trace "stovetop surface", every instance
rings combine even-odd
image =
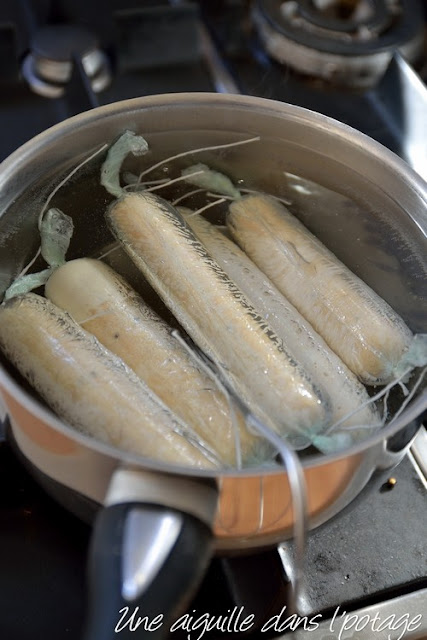
[[[99,30],[101,44],[104,40],[108,51],[115,41],[111,57],[112,81],[105,90],[97,94],[89,92],[79,69],[75,69],[63,98],[47,99],[32,92],[19,70],[36,28],[50,15],[42,6],[50,4],[34,0],[20,0],[13,5],[0,1],[0,41],[10,62],[0,64],[0,118],[3,125],[0,161],[33,136],[66,118],[95,106],[144,95],[188,91],[215,91],[221,88],[217,68],[200,42],[200,24],[207,23],[205,31],[219,56],[222,69],[235,92],[279,100],[314,110],[339,120],[365,133],[404,158],[406,153],[405,135],[408,123],[407,104],[408,96],[403,94],[401,76],[392,65],[381,81],[370,89],[356,90],[334,86],[299,74],[271,59],[265,52],[255,31],[248,28],[249,3],[243,1],[183,3],[200,7],[200,11],[189,12],[190,29],[185,32],[188,42],[186,55],[180,55],[180,40],[182,33],[167,2],[135,2],[128,0],[114,3],[110,0],[102,23],[92,1],[76,3],[59,3],[63,8],[63,16],[78,20],[79,11],[83,25]],[[126,28],[131,30],[131,40],[141,41],[145,35],[149,43],[144,50],[145,61],[130,65],[127,39],[116,36],[129,12],[133,19],[126,22]],[[140,25],[141,19],[151,15],[153,3],[160,5],[157,10],[166,12],[162,19],[166,26],[170,20],[172,30],[158,27],[158,34],[147,34]],[[160,65],[155,61],[167,35],[171,59]],[[15,37],[4,42],[4,28],[15,26]],[[419,69],[422,77],[427,77],[427,63]]]

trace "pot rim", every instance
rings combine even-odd
[[[257,109],[265,113],[292,120],[323,130],[350,145],[355,146],[384,165],[410,188],[426,206],[425,212],[410,215],[423,232],[427,233],[427,183],[399,157],[376,141],[349,126],[322,114],[301,107],[264,98],[229,94],[202,93],[172,93],[141,97],[105,105],[72,117],[42,132],[21,146],[0,164],[0,190],[18,167],[34,155],[39,154],[58,139],[79,127],[88,127],[95,121],[125,112],[131,113],[145,109],[167,109],[203,106],[211,108],[227,106],[252,110]],[[119,459],[124,463],[167,473],[199,477],[236,476],[243,477],[265,475],[277,475],[285,472],[282,467],[269,468],[257,467],[239,470],[235,469],[202,470],[164,463],[120,450],[83,434],[57,417],[53,412],[23,390],[0,363],[0,387],[9,393],[28,411],[57,431],[87,447],[111,458]],[[345,450],[329,454],[316,454],[300,458],[303,468],[310,468],[362,453],[395,434],[427,408],[427,389],[396,419],[394,424],[379,430],[361,443],[357,443]]]

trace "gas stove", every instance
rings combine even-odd
[[[288,102],[324,113],[354,127],[386,145],[427,178],[426,86],[425,6],[415,0],[330,0],[155,2],[124,0],[106,0],[101,7],[93,0],[18,0],[13,4],[0,0],[0,122],[2,126],[0,161],[32,136],[72,115],[102,104],[144,95],[182,91],[214,91],[251,94]],[[188,611],[194,618],[206,612],[213,618],[228,615],[230,619],[221,632],[207,632],[203,638],[268,638],[291,637],[311,638],[406,639],[427,638],[427,435],[422,429],[409,453],[395,469],[376,473],[362,493],[342,513],[310,534],[305,562],[302,622],[296,629],[286,611],[292,543],[248,556],[216,557]],[[6,418],[0,445],[0,471],[2,478],[0,497],[0,632],[10,640],[43,638],[80,639],[85,612],[85,564],[91,527],[75,518],[44,493],[28,473],[6,436]],[[244,633],[236,620],[253,613],[254,625]],[[171,633],[170,638],[187,638],[188,629]],[[198,638],[200,632],[192,631],[190,637]]]

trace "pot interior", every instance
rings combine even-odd
[[[26,145],[3,164],[0,176],[0,294],[34,255],[39,245],[37,218],[49,194],[74,167],[104,143],[110,143],[127,128],[143,135],[148,142],[150,151],[141,158],[127,157],[124,167],[135,174],[167,157],[193,149],[230,143],[259,136],[259,141],[225,149],[205,151],[171,161],[145,177],[152,179],[179,176],[181,169],[197,162],[202,162],[229,175],[239,187],[264,191],[289,200],[289,207],[324,244],[389,303],[403,318],[414,332],[427,332],[427,258],[426,187],[420,180],[388,151],[344,126],[302,109],[258,99],[202,94],[152,97],[100,108],[72,119],[48,131]],[[99,183],[100,167],[107,154],[105,150],[81,169],[59,189],[49,203],[73,218],[75,229],[67,258],[103,255],[115,241],[104,222],[104,212],[112,198]],[[170,314],[122,252],[112,252],[108,260],[167,319]],[[178,197],[191,187],[178,184],[156,192],[168,198]],[[225,209],[209,209],[205,216],[212,221],[223,222]],[[46,267],[41,260],[34,265],[35,271]],[[198,207],[196,200],[186,202]]]

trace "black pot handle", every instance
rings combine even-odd
[[[171,625],[185,608],[198,585],[208,564],[212,550],[212,532],[206,521],[206,497],[201,518],[186,511],[150,502],[133,500],[128,502],[114,503],[100,511],[95,524],[89,559],[89,611],[83,640],[136,639],[159,640],[168,637]],[[194,500],[203,498],[203,490],[194,496],[184,495],[184,502],[191,500],[193,512]],[[150,474],[154,483],[158,478],[155,474]],[[212,495],[212,490],[209,486],[208,502]]]

